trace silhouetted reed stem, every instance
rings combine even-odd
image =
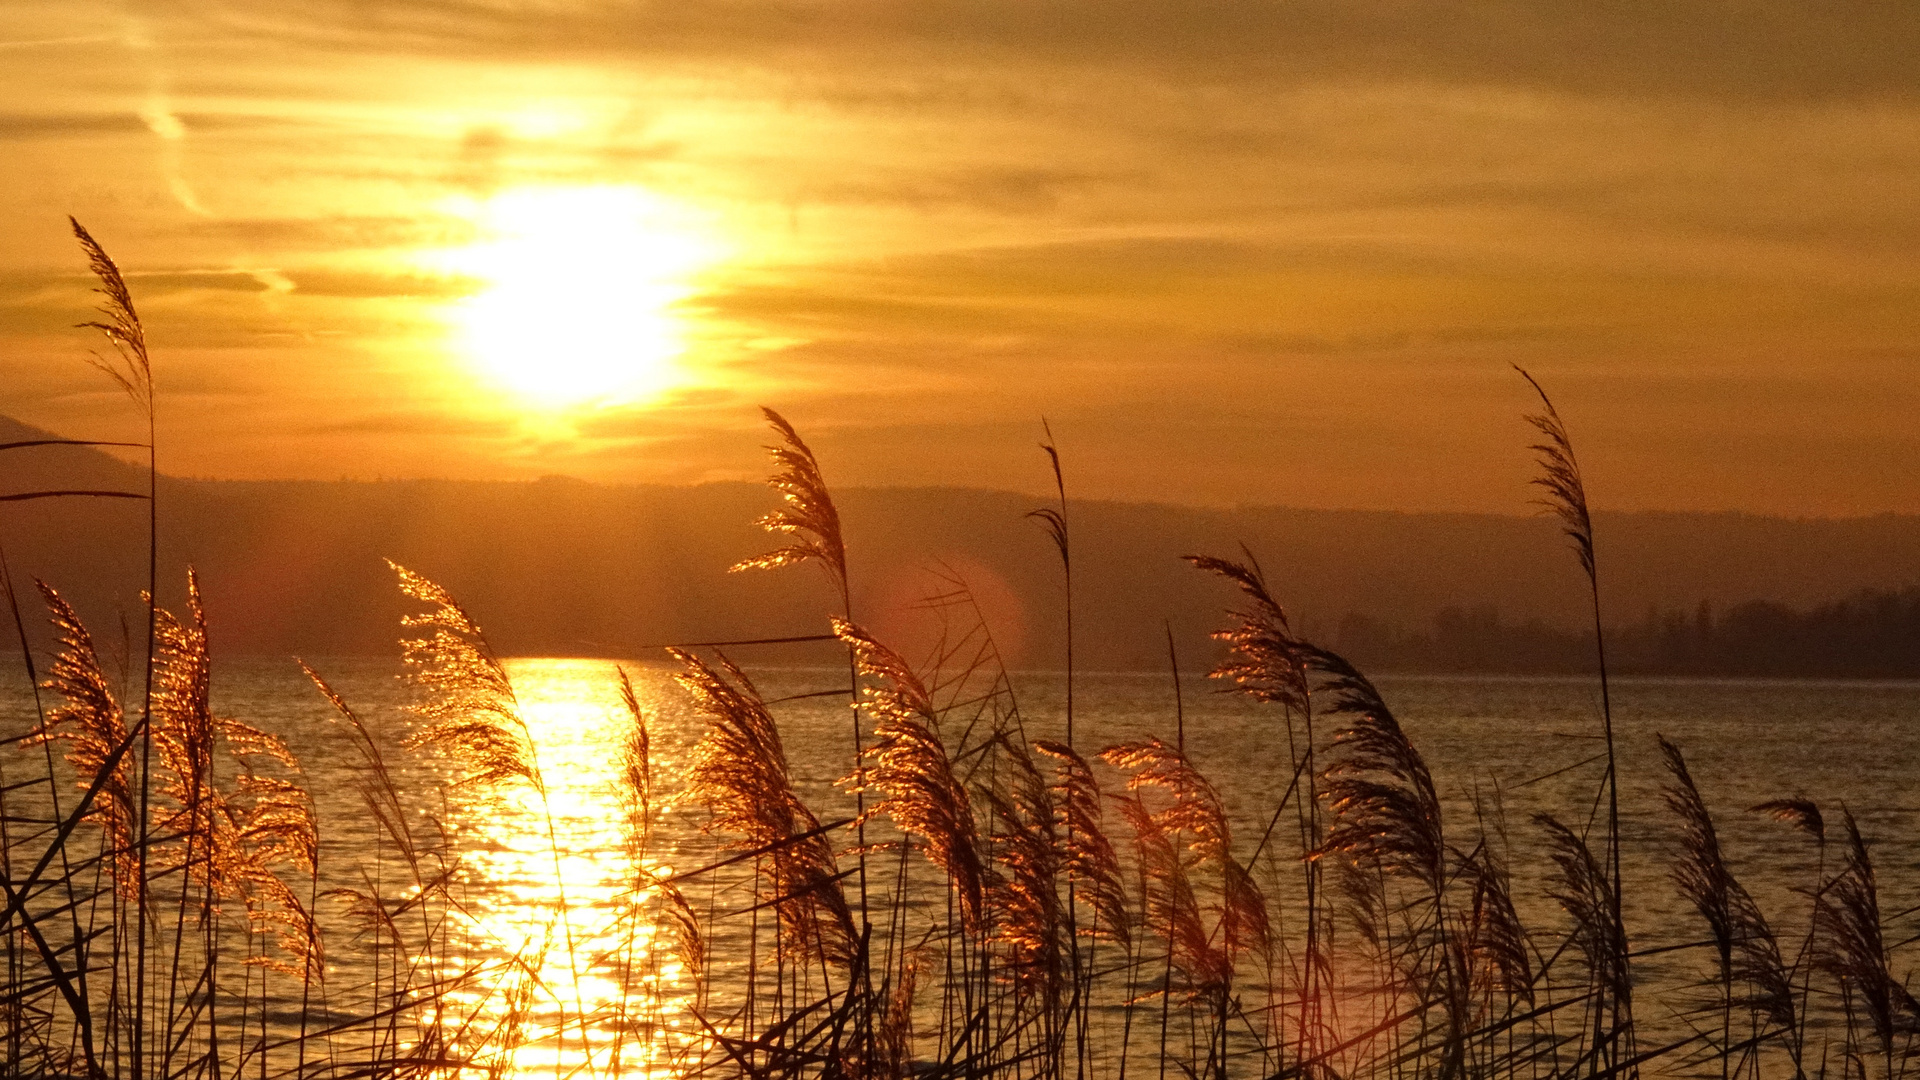
[[[1622,926],[1622,894],[1617,762],[1591,517],[1583,480],[1568,432],[1544,389],[1527,371],[1514,366],[1540,398],[1544,413],[1527,415],[1526,419],[1547,441],[1530,447],[1537,453],[1542,474],[1532,482],[1546,493],[1539,503],[1560,520],[1563,533],[1575,551],[1588,582],[1602,704],[1603,733],[1606,749],[1607,850],[1606,859],[1612,922]],[[1634,1051],[1631,979],[1622,979],[1617,985],[1617,994],[1608,1002],[1613,1018],[1605,1037],[1609,1062],[1617,1065],[1621,1059],[1616,1044],[1624,1039],[1629,1057]]]

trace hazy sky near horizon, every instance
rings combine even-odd
[[[64,215],[82,220],[128,271],[157,352],[164,470],[218,477],[539,476],[674,482],[761,476],[759,403],[782,409],[810,438],[836,483],[1047,487],[1039,417],[1050,420],[1077,495],[1196,503],[1524,511],[1528,396],[1511,363],[1540,376],[1575,432],[1596,506],[1821,514],[1920,510],[1920,5],[1892,3],[1251,0],[676,0],[662,3],[0,0],[0,412],[71,435],[125,436],[132,413],[83,363],[88,282]]]

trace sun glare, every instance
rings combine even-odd
[[[483,236],[476,244],[447,253],[446,268],[485,281],[484,289],[460,302],[454,312],[459,347],[489,381],[531,405],[547,409],[646,400],[683,378],[677,362],[687,348],[687,319],[679,305],[695,293],[695,276],[722,256],[719,243],[693,210],[635,186],[513,189],[482,200],[466,200],[455,209],[475,222]]]

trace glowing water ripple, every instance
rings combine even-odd
[[[584,660],[519,660],[508,663],[525,721],[534,740],[546,792],[524,783],[458,798],[449,821],[467,852],[463,871],[465,955],[442,963],[444,977],[461,979],[463,966],[482,965],[484,975],[464,980],[451,999],[453,1012],[500,1051],[497,1059],[480,1063],[501,1075],[643,1077],[665,1072],[686,1041],[682,965],[656,946],[651,876],[670,871],[637,833],[624,754],[632,722],[619,696],[612,664]]]

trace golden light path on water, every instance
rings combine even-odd
[[[452,823],[466,846],[467,933],[472,954],[445,967],[487,965],[487,972],[455,993],[454,1011],[499,1052],[483,1071],[506,1076],[582,1075],[636,1078],[670,1074],[675,1048],[685,1048],[689,1023],[680,962],[657,944],[649,875],[671,873],[670,863],[637,832],[625,750],[633,723],[621,700],[614,665],[604,660],[508,660],[523,717],[536,747],[546,794],[519,782],[456,804]]]

